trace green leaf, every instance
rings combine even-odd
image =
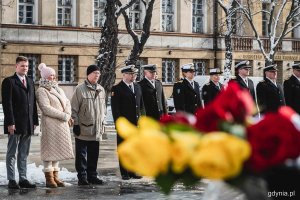
[[[220,130],[231,134],[241,138],[245,138],[245,136],[246,130],[244,126],[240,124],[232,123],[226,121],[222,121],[219,125]]]
[[[190,170],[192,169],[188,169],[184,171],[181,175],[182,176],[180,176],[183,183],[186,187],[189,187],[195,185],[200,179],[194,175],[192,171]]]
[[[178,178],[175,174],[170,171],[169,170],[167,174],[161,174],[158,176],[157,176],[155,180],[158,186],[159,185],[160,187],[162,192],[167,195],[169,194],[172,188],[178,179]]]
[[[172,130],[174,130],[184,132],[193,132],[197,133],[199,132],[192,127],[188,125],[184,124],[180,124],[170,123],[171,124],[167,124],[166,127],[166,131],[169,132]]]

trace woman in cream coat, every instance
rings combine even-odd
[[[41,123],[41,129],[42,133],[41,140],[41,158],[43,162],[44,166],[44,170],[46,181],[46,187],[64,187],[64,183],[58,179],[59,163],[60,160],[65,160],[74,158],[70,129],[69,124],[73,123],[72,122],[71,115],[71,109],[70,102],[65,95],[63,90],[59,88],[57,83],[55,80],[55,70],[46,66],[43,62],[38,67],[41,73],[41,78],[39,83],[39,87],[36,92],[36,96],[38,104],[42,114]]]

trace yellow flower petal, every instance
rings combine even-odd
[[[194,134],[196,133],[191,133],[185,132],[185,133],[173,131],[172,133],[171,131],[171,138],[174,140],[172,144],[171,159],[172,157],[172,170],[176,173],[182,173],[186,168],[191,159],[193,159],[193,156],[196,148],[199,143],[200,139],[200,135]]]
[[[221,132],[214,132],[203,136],[200,141],[200,143],[193,159],[191,160],[190,165],[193,171],[197,176],[202,177],[214,179],[224,179],[228,178],[233,177],[239,174],[242,168],[244,162],[250,155],[250,145],[245,141],[237,137]]]
[[[159,130],[161,129],[161,125],[155,120],[149,117],[143,116],[141,116],[138,122],[138,127],[141,129],[146,129]]]
[[[124,167],[130,171],[132,171],[144,176],[156,177],[158,174],[167,172],[170,160],[170,142],[168,137],[163,133],[158,131],[148,130],[142,130],[138,136],[126,139],[123,143],[119,145],[118,150],[119,157],[121,162]]]
[[[138,128],[134,125],[129,122],[125,117],[120,117],[116,122],[117,133],[123,138],[124,138],[124,139],[134,135],[137,135],[138,133]]]

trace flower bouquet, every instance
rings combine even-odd
[[[282,107],[275,113],[267,113],[260,121],[252,117],[256,111],[254,102],[248,92],[242,89],[234,82],[230,82],[225,90],[220,93],[207,107],[201,108],[193,115],[179,112],[171,116],[167,115],[163,116],[159,122],[147,117],[141,117],[136,127],[124,118],[119,118],[116,123],[117,131],[124,140],[118,147],[119,158],[124,167],[143,176],[153,177],[164,193],[168,195],[176,182],[180,181],[186,186],[191,186],[203,178],[217,180],[222,180],[239,187],[247,193],[248,189],[243,188],[245,177],[254,176],[264,177],[262,175],[276,167],[281,166],[289,159],[295,160],[300,154],[300,117],[290,107]]]

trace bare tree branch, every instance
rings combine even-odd
[[[130,0],[126,5],[122,6],[122,4],[120,0],[117,0],[117,3],[119,7],[119,9],[116,13],[116,16],[120,16],[123,12],[129,8],[135,3],[139,0]]]
[[[299,14],[299,10],[300,8],[298,2],[295,1],[283,0],[279,2],[276,0],[271,0],[269,6],[265,9],[258,11],[252,12],[252,7],[254,11],[254,3],[261,3],[261,1],[253,2],[251,0],[247,0],[247,6],[243,6],[243,12],[249,23],[254,33],[254,36],[258,42],[261,51],[264,57],[267,64],[274,62],[275,55],[277,51],[277,46],[283,41],[284,37],[296,28],[300,26],[299,20],[295,25],[291,25]],[[270,48],[267,53],[264,48],[263,43],[258,33],[256,25],[254,21],[253,16],[260,13],[265,13],[269,15],[269,18],[267,22],[267,27],[268,31],[267,36],[270,44]]]
[[[151,22],[153,9],[154,4],[155,0],[150,0],[145,6],[146,10],[146,14],[143,23],[143,27],[141,33],[140,40],[138,34],[134,31],[130,25],[129,20],[127,13],[122,13],[124,17],[127,31],[131,36],[134,42],[134,44],[133,46],[130,54],[125,62],[127,65],[132,64],[136,64],[136,62],[139,58],[141,54],[143,51],[144,46],[146,43],[150,35]]]

